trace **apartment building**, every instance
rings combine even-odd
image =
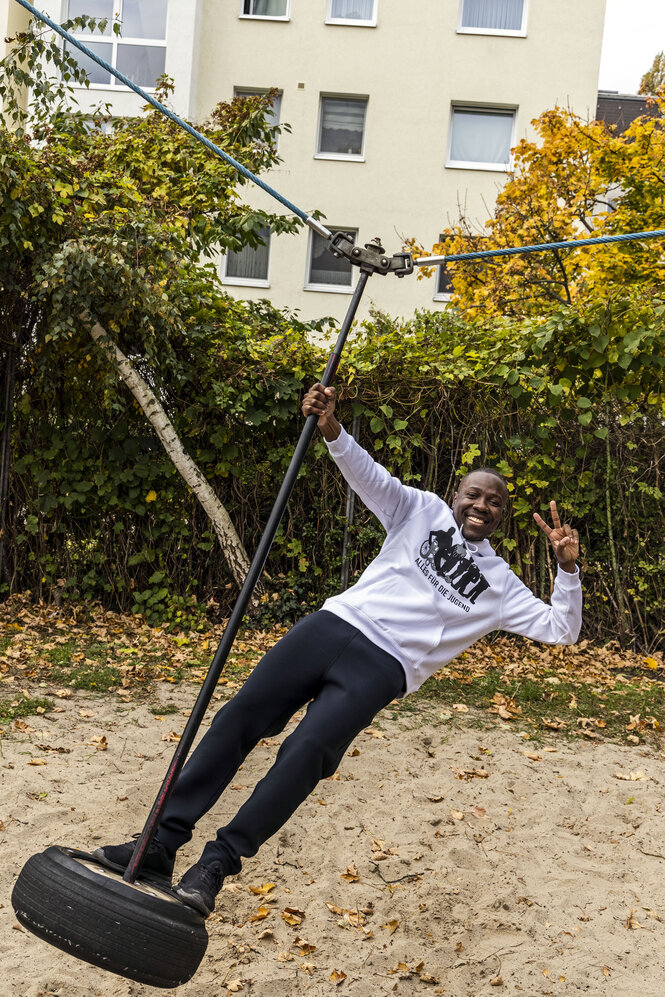
[[[41,8],[57,21],[80,13],[121,18],[123,36],[86,37],[86,44],[147,90],[162,71],[175,78],[174,110],[194,121],[202,121],[218,101],[277,88],[280,94],[273,107],[274,121],[291,126],[279,138],[280,163],[265,179],[305,211],[320,210],[329,229],[347,231],[360,243],[379,235],[388,254],[401,250],[404,237],[415,236],[427,248],[438,239],[442,227],[463,215],[482,227],[511,166],[510,149],[521,137],[533,137],[532,119],[557,103],[585,117],[595,117],[605,0],[385,0],[42,0]],[[266,231],[264,248],[231,255],[222,262],[223,279],[231,293],[247,298],[269,297],[277,307],[297,307],[302,317],[343,316],[356,279],[346,262],[334,259],[320,237],[305,229],[297,235],[271,238]],[[444,308],[450,292],[443,271],[431,279],[375,277],[370,281],[360,314],[366,314],[371,303],[394,315],[408,316],[417,308]],[[81,91],[81,103],[108,99],[118,114],[139,113],[141,99],[90,62],[91,92]],[[13,28],[26,14],[14,0],[0,0],[0,28]],[[254,206],[276,206],[262,190],[245,188],[247,198]]]

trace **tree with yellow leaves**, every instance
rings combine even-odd
[[[494,213],[480,233],[465,218],[443,232],[443,240],[433,247],[432,253],[449,255],[464,252],[635,232],[665,227],[665,116],[638,117],[621,136],[601,122],[587,122],[558,106],[533,121],[538,141],[522,140],[513,151],[514,169],[497,199]],[[657,240],[596,246],[573,251],[560,250],[481,261],[448,264],[454,285],[453,303],[470,315],[536,316],[589,300],[606,301],[639,288],[641,298],[652,297],[661,291],[663,274],[663,242]],[[665,110],[665,87],[656,99],[661,112]]]

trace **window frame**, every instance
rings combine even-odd
[[[519,107],[515,105],[480,104],[469,102],[453,101],[451,103],[445,167],[449,169],[478,170],[483,171],[507,173],[511,172],[513,165],[512,149],[515,145]],[[512,127],[509,145],[511,152],[508,161],[504,164],[489,162],[453,160],[451,158],[455,113],[459,111],[469,111],[493,113],[505,115],[509,112],[512,116]]]
[[[448,272],[448,280],[451,286],[451,290],[446,292],[439,291],[439,281],[443,273],[447,271],[447,265],[445,263],[436,265],[435,287],[432,300],[436,302],[449,303],[454,293],[453,283],[450,275]],[[441,233],[438,240],[440,244],[445,244],[445,236]]]
[[[350,162],[366,162],[365,153],[367,126],[367,114],[369,99],[369,95],[363,95],[320,92],[315,151],[314,159]],[[347,100],[357,102],[364,102],[365,108],[365,113],[363,124],[361,150],[359,154],[352,153],[350,154],[326,152],[320,150],[323,126],[323,108],[325,99]]]
[[[326,0],[326,9],[325,24],[360,27],[376,27],[378,16],[378,0],[373,0],[373,14],[371,19],[363,20],[333,17],[332,10],[334,0]]]
[[[468,27],[463,25],[463,17],[465,0],[459,0],[458,22],[457,33],[463,34],[501,36],[506,37],[527,37],[527,29],[529,9],[529,0],[523,0],[522,22],[520,30],[512,29],[501,29]]]
[[[243,86],[233,85],[233,97],[253,96],[266,95],[272,88]],[[281,117],[283,93],[282,89],[277,88],[279,101],[279,113],[276,125],[281,128]],[[275,147],[278,152],[282,132],[278,132],[275,138]]]
[[[238,15],[239,19],[244,19],[262,21],[274,21],[285,22],[290,20],[291,0],[285,0],[285,15],[272,15],[250,14],[244,13],[244,0],[241,0],[240,5],[240,10]]]
[[[270,274],[272,258],[272,244],[273,234],[269,229],[267,245],[268,258],[265,278],[256,278],[229,276],[227,272],[228,264],[228,255],[226,252],[222,258],[222,271],[221,280],[223,285],[243,287],[270,288]]]
[[[310,229],[308,239],[305,278],[303,290],[310,292],[316,292],[340,294],[352,294],[355,286],[353,278],[353,265],[350,272],[351,279],[349,285],[314,283],[309,280],[312,264],[312,255],[316,233]],[[352,236],[355,244],[359,233],[358,228],[351,226],[330,226],[330,230],[334,236],[337,232],[343,232]]]
[[[81,32],[72,32],[73,37],[90,47],[90,42],[112,45],[111,58],[106,60],[114,69],[118,69],[117,62],[118,45],[140,45],[150,47],[160,47],[164,49],[166,62],[168,23],[168,0],[167,1],[167,25],[164,39],[151,39],[134,36],[125,37],[116,35],[112,29],[108,36]],[[89,87],[75,82],[69,84],[78,89],[105,90],[113,89],[118,92],[134,92],[125,84],[120,82],[112,73],[109,83],[96,83],[90,82]],[[147,92],[153,94],[156,90],[156,85],[137,83]],[[66,0],[64,6],[67,20],[69,17],[69,0]],[[111,28],[115,22],[115,18],[113,17],[108,20]],[[80,51],[75,48],[73,55]]]

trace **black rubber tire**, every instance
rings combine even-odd
[[[71,848],[53,846],[30,858],[21,871],[12,894],[12,904],[19,922],[37,936],[69,954],[101,968],[138,982],[161,988],[173,988],[186,982],[194,975],[206,950],[208,939],[203,917],[182,902],[170,891],[161,889],[144,880],[129,885],[121,876],[104,868],[88,853]]]

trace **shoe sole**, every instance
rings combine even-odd
[[[172,890],[172,877],[148,870],[145,872],[141,872],[138,879],[147,881],[163,889]],[[101,847],[91,853],[94,859],[106,868],[123,875],[127,867],[110,861],[105,855]]]
[[[171,891],[185,904],[193,908],[206,919],[212,914],[214,907],[209,907],[205,902],[200,893],[190,893],[178,886],[174,886]]]

